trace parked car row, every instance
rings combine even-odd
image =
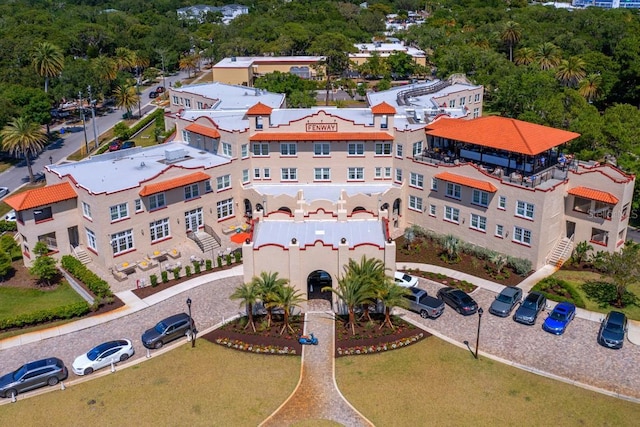
[[[108,147],[108,151],[112,152],[115,151],[131,148],[136,146],[135,142],[130,140],[129,140],[122,142],[121,141],[116,139],[116,140],[111,141]]]
[[[450,287],[444,287],[438,290],[437,299],[429,296],[425,290],[417,288],[418,279],[405,273],[395,272],[395,282],[404,287],[411,289],[412,293],[405,296],[409,301],[409,309],[418,313],[424,318],[438,318],[444,310],[444,304],[436,302],[443,301],[458,313],[467,316],[478,312],[478,304],[464,291]],[[547,307],[547,299],[542,293],[535,291],[531,292],[523,299],[522,289],[512,286],[505,288],[496,296],[489,309],[491,314],[501,317],[508,317],[517,305],[518,306],[512,317],[515,322],[527,325],[534,325],[539,315]],[[616,349],[622,348],[628,327],[625,314],[617,311],[611,311],[601,323],[597,338],[597,342],[604,347]],[[552,310],[542,324],[542,330],[557,335],[562,335],[576,315],[576,306],[569,302],[559,302]]]
[[[0,397],[8,398],[16,396],[21,393],[49,385],[53,386],[68,378],[68,370],[63,361],[55,357],[47,358],[26,363],[14,371],[0,377]],[[136,353],[131,340],[127,339],[120,339],[101,343],[75,358],[72,364],[72,369],[75,374],[81,376],[88,375],[99,369],[125,361]],[[184,336],[191,339],[193,331],[196,331],[195,324],[188,314],[180,313],[166,318],[157,323],[154,327],[147,330],[142,334],[142,343],[146,348],[157,349],[170,342]]]

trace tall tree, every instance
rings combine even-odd
[[[513,63],[513,48],[520,40],[522,36],[522,30],[519,24],[513,21],[507,21],[504,25],[500,33],[500,37],[501,41],[507,44],[509,51],[509,60]]]
[[[240,304],[245,307],[248,318],[248,322],[245,326],[245,330],[250,325],[254,333],[256,331],[253,314],[253,308],[259,297],[259,290],[253,281],[249,283],[244,283],[235,289],[235,291],[230,295],[230,299],[240,300]]]
[[[273,306],[272,302],[277,298],[276,293],[283,287],[288,284],[288,279],[278,277],[278,272],[261,272],[259,276],[253,277],[251,284],[257,287],[261,299],[267,311],[267,322],[269,327],[271,326],[272,318]]]
[[[390,316],[391,310],[395,307],[407,308],[409,304],[407,299],[403,296],[408,295],[412,292],[404,287],[398,285],[390,278],[386,278],[388,279],[378,285],[375,292],[376,298],[385,306],[385,318],[380,327],[381,328],[387,326],[393,330],[395,329]]]
[[[636,243],[629,241],[625,245],[620,252],[606,253],[596,261],[596,266],[603,271],[605,275],[612,279],[616,286],[616,290],[617,298],[615,303],[617,307],[622,307],[622,299],[627,290],[629,285],[640,282],[640,245]]]
[[[371,321],[369,313],[369,306],[373,301],[373,295],[377,287],[382,285],[389,279],[385,274],[385,266],[383,261],[379,259],[363,256],[359,263],[352,259],[350,259],[346,267],[348,273],[358,278],[362,286],[367,289],[370,290],[372,298],[364,300],[362,303],[362,310],[363,316],[367,321]]]
[[[556,70],[556,77],[563,85],[574,88],[578,86],[579,82],[586,76],[585,67],[585,62],[580,58],[576,56],[572,56],[567,59],[562,59]]]
[[[0,138],[2,138],[2,147],[17,157],[24,156],[28,169],[29,177],[31,184],[35,181],[32,169],[31,158],[39,153],[43,149],[44,143],[47,139],[46,134],[40,125],[23,117],[19,117],[14,119],[0,131]]]
[[[601,96],[602,92],[602,78],[600,74],[596,73],[591,73],[579,82],[578,92],[590,103],[594,102],[596,100]]]
[[[126,109],[128,115],[130,115],[132,110],[139,101],[141,96],[137,94],[135,87],[127,84],[116,87],[114,93],[116,105],[118,107],[122,107]]]
[[[515,65],[529,65],[535,62],[536,55],[535,50],[529,47],[525,47],[518,49],[515,53]]]
[[[338,296],[346,306],[348,313],[348,320],[345,325],[346,328],[351,327],[352,332],[355,336],[355,308],[366,300],[370,300],[372,296],[371,290],[362,285],[360,278],[345,271],[345,273],[342,277],[338,279],[338,283],[336,288],[329,286],[322,288],[322,292],[330,291]]]
[[[560,51],[558,47],[552,43],[546,42],[539,46],[535,53],[535,59],[537,63],[541,70],[547,70],[552,69],[556,67],[560,64],[561,58]]]
[[[44,88],[45,92],[48,92],[49,82],[49,78],[58,76],[64,67],[64,56],[62,50],[54,44],[45,41],[38,44],[35,47],[32,60],[36,73],[45,79],[45,84]]]
[[[321,55],[325,58],[317,64],[325,74],[326,80],[325,84],[326,92],[326,106],[329,102],[329,92],[332,87],[332,78],[339,77],[346,72],[350,65],[349,61],[348,54],[355,51],[355,46],[347,37],[340,33],[324,33],[317,37],[311,44],[309,48],[310,53],[317,55]]]
[[[268,303],[268,307],[272,307],[281,308],[283,311],[283,318],[284,320],[282,329],[280,330],[280,334],[284,333],[288,328],[293,334],[294,330],[290,325],[290,315],[292,308],[297,307],[305,300],[299,292],[291,285],[278,287],[273,295],[273,299]]]

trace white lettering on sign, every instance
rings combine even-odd
[[[337,123],[307,123],[306,126],[306,131],[309,132],[337,132],[338,128],[338,127]]]

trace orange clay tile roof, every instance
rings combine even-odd
[[[188,185],[198,182],[211,179],[210,176],[203,172],[198,172],[182,176],[167,180],[147,185],[144,186],[140,192],[140,196],[146,196],[157,193]]]
[[[63,182],[63,183],[51,185],[27,191],[13,195],[4,199],[4,202],[17,211],[35,208],[75,198],[78,196],[69,182]]]
[[[429,128],[425,133],[429,135],[494,148],[527,155],[535,155],[579,137],[580,134],[522,121],[514,119],[496,116],[489,116],[470,120],[457,120],[448,124],[445,122]]]
[[[459,175],[447,172],[443,172],[436,175],[435,177],[442,180],[481,190],[488,192],[494,193],[498,190],[492,183]]]
[[[261,132],[255,134],[250,137],[250,141],[347,141],[373,140],[380,141],[390,141],[394,139],[393,136],[385,132],[310,132],[288,133],[265,133]]]
[[[618,203],[619,199],[610,193],[586,187],[576,187],[569,190],[568,193],[572,195],[605,203],[615,205]]]
[[[215,128],[211,128],[200,124],[192,123],[185,128],[185,130],[202,135],[213,138],[220,138],[220,134]]]
[[[371,112],[374,114],[383,114],[392,115],[396,113],[396,109],[392,106],[385,102],[383,102],[377,105],[376,105],[371,108]]]
[[[249,115],[269,115],[271,114],[273,109],[270,107],[260,102],[257,103],[250,108],[248,109],[246,114]]]

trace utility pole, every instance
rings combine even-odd
[[[95,149],[97,149],[99,144],[98,137],[97,123],[95,119],[95,103],[93,99],[92,98],[91,87],[89,84],[87,88],[89,97],[89,103],[91,107],[92,118],[93,122],[93,126],[95,145]]]
[[[81,114],[83,125],[84,139],[85,143],[86,155],[90,154],[89,153],[88,141],[86,131],[86,127],[84,110],[82,96],[81,91],[79,91],[78,94],[79,99],[80,103]]]

